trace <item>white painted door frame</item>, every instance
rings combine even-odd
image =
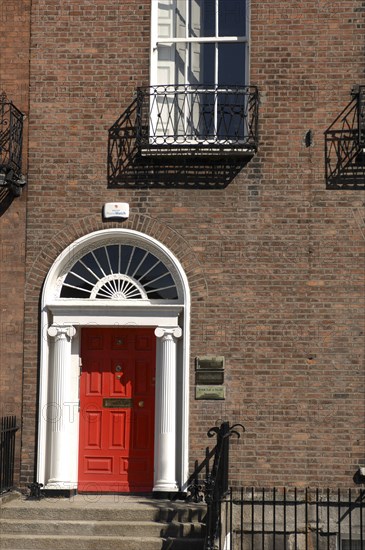
[[[37,481],[52,489],[77,489],[77,478],[79,418],[78,401],[80,353],[80,328],[88,326],[113,327],[117,326],[154,327],[159,341],[157,356],[157,362],[165,355],[171,357],[171,352],[164,354],[162,346],[171,346],[171,336],[164,339],[164,335],[173,335],[174,351],[176,358],[176,394],[167,396],[176,410],[175,465],[169,464],[168,472],[174,471],[176,479],[175,489],[171,483],[156,482],[161,473],[162,456],[155,450],[155,490],[185,490],[188,477],[189,363],[190,321],[190,293],[187,279],[181,264],[169,250],[155,239],[139,232],[125,229],[111,229],[94,232],[78,239],[57,258],[46,279],[42,296],[41,313],[41,339]],[[107,242],[124,242],[129,239],[163,258],[175,280],[179,293],[179,300],[164,303],[151,301],[58,299],[63,281],[71,265],[87,252]],[[164,449],[158,425],[162,426],[164,421],[161,402],[156,402],[156,417],[155,440]]]

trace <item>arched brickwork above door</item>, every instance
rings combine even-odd
[[[170,227],[155,219],[142,215],[136,214],[132,216],[121,225],[117,223],[104,223],[92,216],[85,218],[67,226],[56,234],[50,239],[44,233],[44,243],[37,241],[37,247],[40,251],[28,269],[28,274],[26,284],[26,293],[28,301],[34,300],[38,302],[39,294],[36,289],[40,289],[48,272],[54,261],[64,249],[76,240],[87,234],[100,230],[113,228],[118,229],[130,229],[144,233],[164,244],[180,261],[188,278],[191,291],[192,300],[198,300],[203,303],[207,296],[207,287],[202,268],[189,243],[179,234]]]

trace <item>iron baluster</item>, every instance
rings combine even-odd
[[[15,437],[16,433],[19,428],[16,421],[16,416],[7,416],[1,418],[0,426],[1,430],[0,453],[0,494],[13,488],[14,482],[14,471],[15,449]]]

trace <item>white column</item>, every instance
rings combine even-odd
[[[172,327],[170,328],[158,327],[154,330],[157,338],[156,369],[156,396],[155,429],[155,465],[154,486],[153,490],[157,492],[170,492],[178,490],[178,485],[176,479],[176,345],[177,339],[181,337],[182,331],[180,327]]]
[[[50,453],[48,464],[48,480],[46,488],[53,489],[66,489],[74,487],[71,481],[72,477],[72,457],[70,457],[70,435],[72,431],[74,419],[70,411],[70,405],[72,393],[71,342],[72,338],[76,333],[76,329],[72,326],[61,326],[53,325],[48,330],[48,335],[55,339],[51,348],[53,355],[50,362],[51,366],[49,401],[45,412],[49,425],[50,445],[49,449]]]

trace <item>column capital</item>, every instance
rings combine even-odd
[[[182,330],[180,327],[176,326],[177,327],[157,327],[154,332],[156,337],[159,338],[170,340],[174,338],[177,339],[181,337],[182,335]]]
[[[56,339],[56,340],[63,339],[67,339],[71,340],[74,335],[75,337],[76,331],[76,330],[74,326],[70,325],[71,326],[63,325],[53,325],[48,328],[48,335]]]

